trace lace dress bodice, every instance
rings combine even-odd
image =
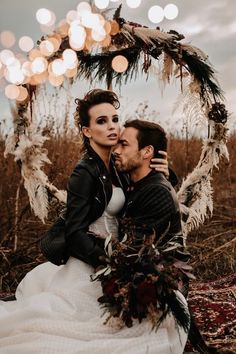
[[[111,199],[107,206],[107,207],[101,217],[99,218],[89,226],[89,231],[95,233],[97,236],[101,238],[105,238],[111,235],[116,238],[118,237],[118,221],[116,217],[116,216],[122,208],[124,206],[125,200],[125,196],[123,190],[119,187],[117,187],[113,186],[113,191]]]

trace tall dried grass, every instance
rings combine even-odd
[[[51,224],[53,214],[51,213],[48,222],[44,225],[35,217],[30,209],[27,193],[21,184],[19,194],[19,212],[17,225],[15,225],[15,205],[17,189],[21,180],[19,169],[12,157],[4,158],[4,141],[0,138],[0,200],[1,204],[0,215],[0,260],[1,264],[0,275],[0,291],[13,291],[26,272],[44,260],[39,250],[38,241],[44,232]],[[214,215],[198,230],[190,234],[188,238],[188,247],[193,256],[192,261],[197,277],[202,280],[214,279],[225,274],[235,271],[236,201],[236,133],[229,138],[228,146],[231,158],[230,162],[222,161],[220,165],[220,170],[214,172],[213,184],[214,188]],[[80,145],[75,135],[69,136],[65,134],[53,138],[47,142],[48,155],[52,163],[45,168],[51,182],[61,189],[65,189],[68,177],[72,171],[80,155]],[[169,150],[170,164],[179,176],[180,182],[194,167],[198,161],[201,149],[201,141],[194,138],[187,141],[171,136],[169,140]],[[16,252],[12,251],[16,231],[18,235],[18,248]]]

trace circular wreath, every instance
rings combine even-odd
[[[226,141],[227,129],[225,125],[227,118],[227,112],[222,102],[223,98],[222,91],[214,76],[214,71],[208,60],[207,56],[199,49],[191,45],[183,43],[184,36],[173,30],[166,32],[162,31],[158,28],[150,29],[139,24],[127,21],[120,17],[121,5],[115,12],[112,20],[103,23],[109,23],[110,32],[107,36],[109,40],[95,52],[91,49],[77,50],[77,76],[66,80],[70,84],[79,79],[106,81],[107,87],[111,88],[113,82],[120,85],[130,80],[135,80],[139,71],[147,75],[153,71],[153,61],[158,60],[161,67],[160,78],[164,83],[169,83],[172,76],[180,81],[183,115],[188,118],[204,119],[208,124],[208,137],[203,143],[202,152],[198,164],[182,183],[178,196],[182,212],[183,228],[185,236],[192,230],[198,227],[213,210],[211,179],[213,167],[217,167],[221,156],[228,156]],[[22,86],[28,91],[28,98],[23,102],[19,102],[12,108],[14,128],[14,135],[7,138],[5,156],[9,153],[15,155],[15,160],[20,164],[22,177],[29,196],[31,206],[34,212],[43,222],[47,218],[50,194],[64,204],[66,200],[66,192],[58,190],[48,179],[42,168],[44,164],[50,162],[47,156],[47,151],[42,147],[47,138],[38,131],[32,122],[41,85],[32,81]],[[54,35],[60,38],[60,48],[47,59],[49,63],[62,56],[64,50],[70,48],[69,36],[61,33],[60,30],[55,30]],[[121,73],[114,70],[112,66],[112,60],[119,55],[126,58],[128,62],[126,71]],[[48,37],[43,37],[37,42],[37,46]],[[94,41],[96,48],[98,44]]]

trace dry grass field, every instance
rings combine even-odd
[[[21,180],[19,168],[14,161],[12,157],[4,158],[4,141],[0,138],[0,206],[0,292],[13,292],[25,273],[44,260],[39,250],[38,241],[44,232],[51,224],[56,212],[51,211],[48,221],[44,224],[34,216],[30,208],[28,197]],[[188,247],[193,256],[192,263],[198,280],[212,280],[235,271],[236,229],[236,133],[229,138],[228,147],[231,161],[222,161],[219,170],[215,170],[213,179],[214,195],[214,215],[199,229],[188,236]],[[72,171],[79,157],[79,145],[75,138],[63,136],[52,138],[46,145],[52,164],[45,167],[51,182],[61,189],[65,189],[68,177]],[[186,141],[170,136],[169,151],[170,164],[176,172],[181,181],[194,167],[198,161],[201,149],[201,141],[196,139]],[[19,187],[19,205],[16,219],[16,194]],[[12,250],[17,236],[17,251]]]

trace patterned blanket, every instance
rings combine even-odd
[[[188,300],[189,305],[194,315],[195,320],[204,338],[210,346],[217,348],[221,348],[222,353],[236,353],[236,273],[212,282],[204,282],[206,283],[197,282],[193,283],[190,288]],[[186,347],[186,353],[192,353],[194,352],[189,344]]]

